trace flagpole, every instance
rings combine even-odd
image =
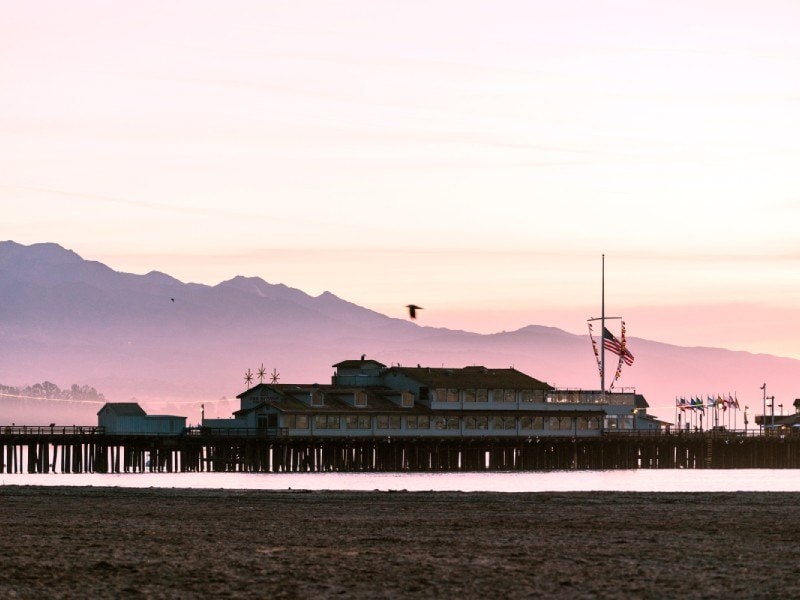
[[[605,354],[606,330],[605,321],[612,319],[621,319],[621,317],[607,317],[605,313],[605,256],[603,253],[602,257],[601,280],[601,317],[593,317],[586,320],[590,323],[597,321],[601,321],[600,350],[599,359],[600,377],[602,400],[605,401],[606,388],[605,381]],[[590,327],[590,336],[591,334],[591,325]]]
[[[606,390],[605,385],[605,328],[605,305],[604,262],[605,255],[602,253],[601,280],[602,278],[601,285],[601,338],[601,386],[603,401],[604,399]]]

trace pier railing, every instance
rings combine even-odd
[[[19,435],[62,435],[66,436],[85,435],[100,435],[105,433],[105,428],[100,426],[78,426],[74,425],[70,426],[55,425],[41,426],[43,425],[31,426],[4,425],[0,427],[0,435],[18,436]]]

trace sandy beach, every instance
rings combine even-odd
[[[0,486],[0,597],[188,598],[203,597],[354,598],[537,597],[560,598],[753,598],[800,597],[800,493],[554,493],[354,492],[253,491]]]

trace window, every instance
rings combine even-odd
[[[588,430],[596,430],[600,429],[601,425],[602,419],[601,417],[589,417],[587,420]]]
[[[552,431],[571,431],[574,426],[574,422],[572,417],[555,416],[548,418],[548,429]]]
[[[464,402],[467,403],[474,403],[476,400],[476,390],[472,389],[466,389],[468,390],[464,390]]]
[[[503,403],[512,403],[516,402],[516,394],[515,390],[506,390],[498,389],[493,391],[493,398],[494,402]]]
[[[364,415],[350,415],[345,418],[345,428],[351,430],[358,429],[362,430],[367,429],[371,429],[371,417]]]
[[[488,429],[488,417],[482,416],[468,416],[464,418],[464,429],[475,430],[484,430]]]
[[[459,393],[458,389],[450,388],[447,389],[446,402],[458,403],[459,399]]]
[[[313,391],[311,394],[311,406],[324,406],[324,393],[320,391]]]
[[[314,418],[314,425],[315,429],[340,429],[340,415],[316,415]]]
[[[520,396],[520,400],[523,402],[536,403],[541,403],[545,402],[545,395],[544,390],[523,390],[519,392]]]
[[[367,393],[363,391],[356,391],[355,394],[355,400],[354,405],[357,407],[367,407]]]
[[[429,429],[430,425],[430,420],[429,416],[425,415],[413,415],[406,417],[406,423],[407,429],[411,429],[415,430],[420,429]]]
[[[414,403],[414,395],[409,392],[403,392],[401,398],[401,406],[405,408],[409,408],[413,407]]]
[[[606,415],[606,429],[618,429],[617,417],[614,415]]]
[[[432,428],[439,430],[452,429],[458,430],[460,426],[459,417],[448,417],[438,416],[431,418],[431,422]]]
[[[534,429],[533,424],[533,417],[520,417],[520,426],[521,430],[530,430]]]
[[[488,402],[488,390],[486,389],[478,389],[476,393],[476,401],[479,402]]]
[[[428,400],[429,398],[429,388],[424,386],[419,388],[419,394],[420,400]]]
[[[445,402],[447,398],[447,390],[443,388],[436,388],[435,393],[434,400],[440,402]]]
[[[495,416],[493,419],[492,428],[495,430],[516,430],[516,418],[511,416]],[[531,419],[528,416],[527,419]]]
[[[469,417],[464,417],[464,429],[471,430],[477,429],[476,428],[476,419],[475,417],[467,416]]]
[[[396,430],[401,428],[401,419],[399,415],[378,415],[376,418],[376,429],[383,429]]]
[[[580,431],[583,431],[588,430],[588,418],[586,417],[577,417],[576,420],[576,429]]]
[[[283,418],[284,427],[291,429],[308,429],[308,415],[285,415]]]

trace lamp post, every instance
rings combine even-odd
[[[762,402],[762,412],[761,433],[763,434],[765,429],[766,409],[766,382],[759,388],[763,391]]]
[[[771,395],[770,399],[771,417],[771,427],[774,433],[774,401],[775,397]]]
[[[749,407],[745,404],[744,416],[745,432],[747,436],[748,427],[750,412]]]

